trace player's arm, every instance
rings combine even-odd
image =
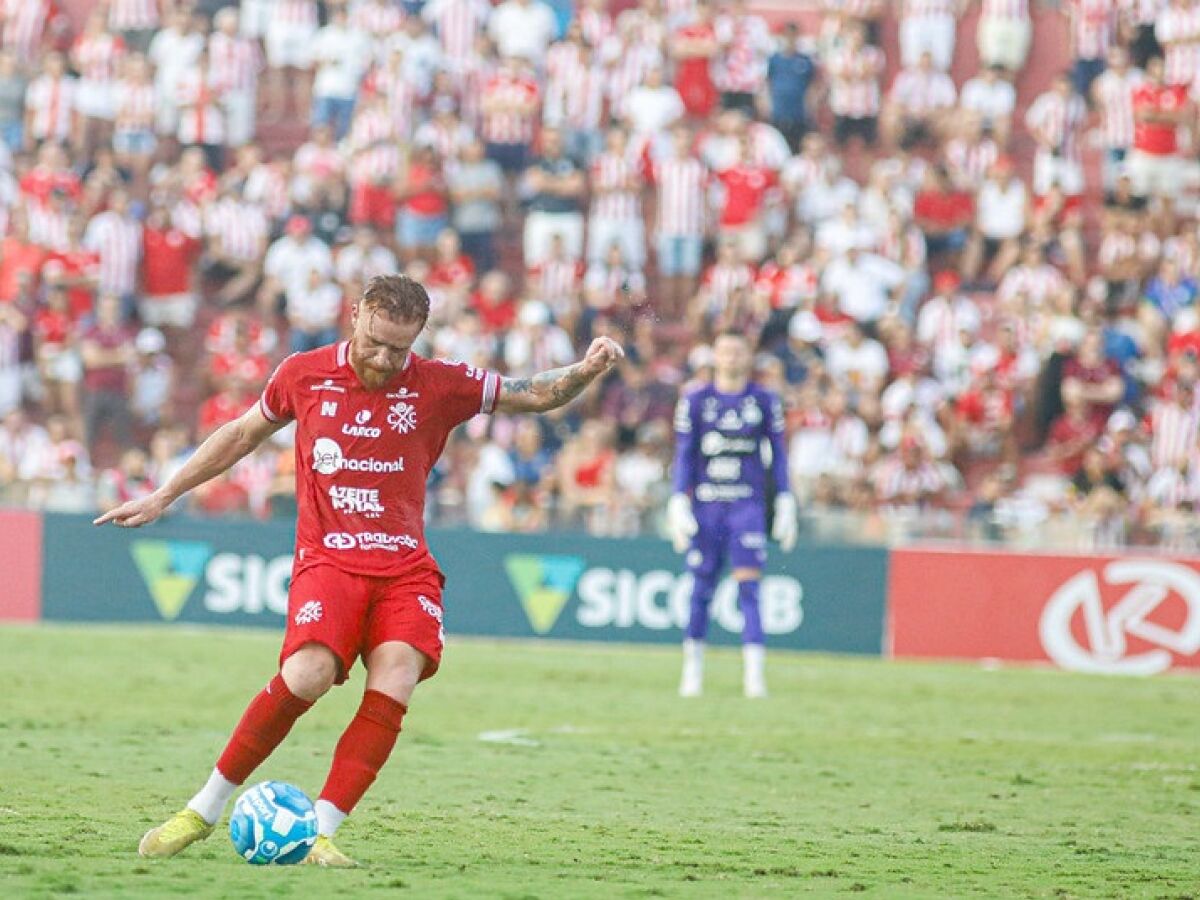
[[[582,393],[595,379],[609,370],[625,353],[612,338],[600,337],[593,341],[583,359],[572,365],[543,372],[528,378],[503,378],[494,411],[507,413],[546,412],[564,406]]]
[[[283,426],[285,422],[271,422],[256,404],[239,418],[219,428],[208,437],[170,480],[146,497],[124,503],[94,520],[94,524],[101,525],[110,522],[123,527],[137,527],[154,521],[179,497],[227,470]]]

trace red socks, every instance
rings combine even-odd
[[[280,674],[276,674],[267,687],[252,700],[235,729],[216,766],[224,777],[235,784],[242,784],[284,739],[297,719],[312,706],[312,702],[298,698],[290,692]]]
[[[390,755],[400,731],[406,706],[380,692],[368,689],[356,714],[337,744],[331,769],[320,798],[330,803],[343,813],[350,813],[376,778],[378,773]]]

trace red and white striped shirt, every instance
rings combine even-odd
[[[317,5],[315,0],[276,0],[271,16],[271,21],[291,25],[309,26],[315,31],[318,26],[319,21]]]
[[[190,69],[180,74],[176,87],[176,98],[181,108],[177,136],[181,144],[221,144],[225,137],[224,113],[220,103],[220,96],[224,86],[214,81],[212,72],[202,73],[194,69]]]
[[[140,223],[128,216],[123,216],[113,211],[105,211],[94,216],[87,225],[83,243],[86,248],[100,255],[98,285],[101,292],[108,292],[123,296],[132,293],[136,287],[142,247],[142,229]]]
[[[623,45],[618,37],[614,37],[604,52],[604,58],[608,61],[605,74],[607,96],[612,118],[618,119],[624,116],[627,98],[634,88],[642,84],[648,71],[652,68],[661,64],[661,54],[654,48],[643,44]]]
[[[597,48],[613,34],[614,28],[612,17],[606,10],[588,7],[578,11],[578,18],[584,39],[591,47]]]
[[[297,149],[293,157],[293,166],[296,174],[303,177],[321,179],[337,176],[344,170],[343,156],[336,146],[323,147],[315,143],[310,142],[302,145]]]
[[[402,67],[389,67],[374,72],[370,77],[370,83],[374,89],[385,98],[385,108],[390,119],[392,132],[398,139],[405,140],[411,135],[414,124],[414,109],[418,101],[417,88],[405,74]]]
[[[154,130],[156,103],[156,93],[153,83],[149,82],[140,83],[129,80],[122,80],[115,83],[113,94],[116,132],[125,133]]]
[[[640,166],[628,157],[606,152],[597,156],[591,165],[591,183],[593,195],[590,211],[592,218],[619,221],[640,220],[642,215],[641,192],[644,182]]]
[[[877,116],[880,108],[880,76],[884,69],[885,59],[881,50],[872,46],[864,46],[855,51],[845,47],[830,54],[829,65],[830,93],[829,106],[836,116],[852,118],[864,118]]]
[[[26,107],[33,112],[31,127],[33,137],[39,141],[49,139],[65,141],[70,134],[77,89],[77,80],[69,75],[55,79],[42,74],[31,82],[26,91]]]
[[[444,56],[457,70],[475,54],[476,40],[486,27],[492,9],[485,0],[430,0],[420,14],[425,20],[433,25],[442,48]]]
[[[976,141],[960,138],[954,138],[945,145],[944,156],[946,164],[955,182],[974,191],[981,187],[989,170],[999,155],[999,149],[994,141],[986,137]]]
[[[981,18],[994,18],[1015,21],[1028,21],[1030,17],[1029,0],[983,0],[981,8]]]
[[[544,110],[545,121],[549,124],[585,130],[596,130],[602,125],[604,106],[604,77],[601,67],[586,65],[577,59],[550,76],[547,83]]]
[[[952,18],[956,17],[959,5],[958,0],[904,0],[901,14],[901,18],[940,18],[947,17]]]
[[[231,197],[226,197],[209,207],[205,214],[205,234],[214,240],[219,251],[224,255],[237,260],[249,261],[256,260],[262,255],[268,233],[268,224],[262,209],[254,204],[243,202]]]
[[[1039,96],[1028,109],[1025,119],[1026,125],[1030,130],[1041,134],[1049,143],[1058,156],[1068,160],[1078,161],[1080,157],[1079,138],[1087,113],[1083,100],[1073,93],[1066,97],[1055,91],[1046,91]]]
[[[503,111],[483,111],[481,133],[486,141],[501,144],[526,144],[532,142],[538,117],[537,105],[541,99],[541,93],[535,80],[503,71],[495,74],[484,87],[484,103],[498,102],[510,107]],[[532,111],[519,111],[510,108],[519,105],[532,104]]]
[[[1198,53],[1197,42],[1200,38],[1200,7],[1178,5],[1173,3],[1160,13],[1155,23],[1155,36],[1164,51],[1164,77],[1168,84],[1190,84],[1196,78]]]
[[[768,58],[773,49],[773,42],[767,24],[759,15],[736,16],[718,16],[714,24],[716,36],[724,48],[714,72],[714,83],[722,92],[757,93],[765,84]]]
[[[70,245],[69,230],[71,215],[69,210],[55,209],[47,204],[31,203],[26,205],[29,240],[33,243],[50,250],[57,252],[65,251]]]
[[[230,37],[221,32],[216,32],[209,38],[209,54],[211,79],[233,91],[253,91],[257,90],[258,76],[264,67],[264,61],[257,42],[237,36]]]
[[[126,48],[123,39],[118,36],[106,33],[91,35],[80,35],[75,41],[71,54],[73,62],[83,81],[105,83],[113,81],[120,61],[125,56]]]
[[[751,287],[754,283],[756,276],[755,270],[749,265],[742,263],[729,264],[715,263],[707,268],[702,277],[702,283],[708,296],[708,308],[713,309],[722,309],[737,291]]]
[[[26,64],[33,62],[41,47],[47,24],[53,12],[52,0],[3,0],[3,4],[0,8],[0,23],[2,23],[3,47],[6,51],[12,52],[21,63]]]
[[[160,0],[109,0],[108,27],[114,31],[148,30],[157,28],[160,22]]]
[[[396,5],[386,0],[360,0],[360,2],[352,3],[349,15],[349,24],[351,28],[369,36],[377,47],[402,29],[405,17],[403,11]]]
[[[442,160],[449,161],[457,159],[464,148],[474,140],[474,133],[470,127],[456,120],[446,124],[433,120],[418,128],[414,137],[414,143],[424,146],[432,146]]]
[[[1155,467],[1179,467],[1187,463],[1196,452],[1200,436],[1200,420],[1194,408],[1185,408],[1173,401],[1161,401],[1154,402],[1149,418],[1151,437],[1150,454]]]
[[[1003,303],[1021,296],[1025,296],[1032,307],[1044,307],[1051,296],[1060,292],[1069,286],[1063,275],[1050,264],[1031,266],[1023,264],[1013,268],[1004,275],[998,287],[997,296]]]
[[[346,162],[351,184],[376,183],[391,178],[399,169],[403,157],[397,142],[394,123],[386,108],[372,107],[364,109],[355,116],[346,143],[351,155]]]
[[[920,115],[954,106],[956,99],[956,93],[952,79],[944,73],[936,70],[925,71],[915,68],[900,70],[896,75],[889,93],[889,99],[910,114]]]
[[[1116,38],[1117,20],[1116,0],[1071,0],[1070,7],[1074,56],[1080,59],[1102,59]]]
[[[261,207],[270,219],[278,221],[285,217],[290,208],[289,184],[285,174],[277,165],[270,163],[260,163],[248,174],[242,190],[243,197],[248,201]]]
[[[557,313],[577,312],[576,304],[582,284],[584,272],[584,262],[568,259],[548,259],[530,268],[526,277],[526,284],[532,295],[546,303]]]
[[[1105,146],[1110,149],[1127,149],[1132,145],[1134,133],[1134,123],[1132,99],[1132,92],[1145,78],[1141,70],[1129,68],[1122,75],[1110,69],[1098,77],[1092,85],[1099,107],[1101,129]]]
[[[704,235],[706,224],[706,195],[710,177],[708,171],[700,161],[692,157],[682,159],[672,158],[663,160],[656,165],[654,173],[657,189],[657,231],[659,235],[698,237]]]

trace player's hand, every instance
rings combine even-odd
[[[669,498],[667,505],[667,529],[674,548],[676,552],[683,553],[689,548],[692,538],[698,530],[698,524],[692,511],[690,498],[686,494],[676,493]]]
[[[787,491],[776,496],[774,510],[774,517],[771,536],[778,543],[784,552],[790,552],[795,546],[797,541],[799,528],[798,517],[798,505],[794,495]]]
[[[621,359],[625,356],[624,350],[616,341],[609,337],[603,336],[593,340],[588,349],[583,360],[584,368],[592,377],[597,377],[610,369]]]
[[[119,527],[138,527],[154,521],[160,517],[169,504],[155,492],[145,497],[123,503],[100,516],[93,521],[93,525],[102,525],[111,522]]]

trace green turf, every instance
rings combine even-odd
[[[80,896],[311,897],[774,897],[859,893],[879,897],[1200,897],[1200,680],[1190,676],[1141,680],[779,654],[769,657],[771,699],[751,703],[738,696],[739,660],[731,651],[710,653],[707,697],[686,703],[674,696],[678,657],[675,649],[457,641],[450,646],[441,675],[419,690],[394,759],[339,837],[342,847],[367,865],[363,870],[256,869],[237,859],[223,829],[176,860],[143,861],[134,852],[141,832],[184,803],[205,776],[246,701],[272,673],[278,637],[254,632],[38,627],[0,630],[0,897]],[[362,672],[308,714],[260,774],[318,792],[334,742],[357,702]],[[533,747],[482,742],[480,732],[524,728]]]

